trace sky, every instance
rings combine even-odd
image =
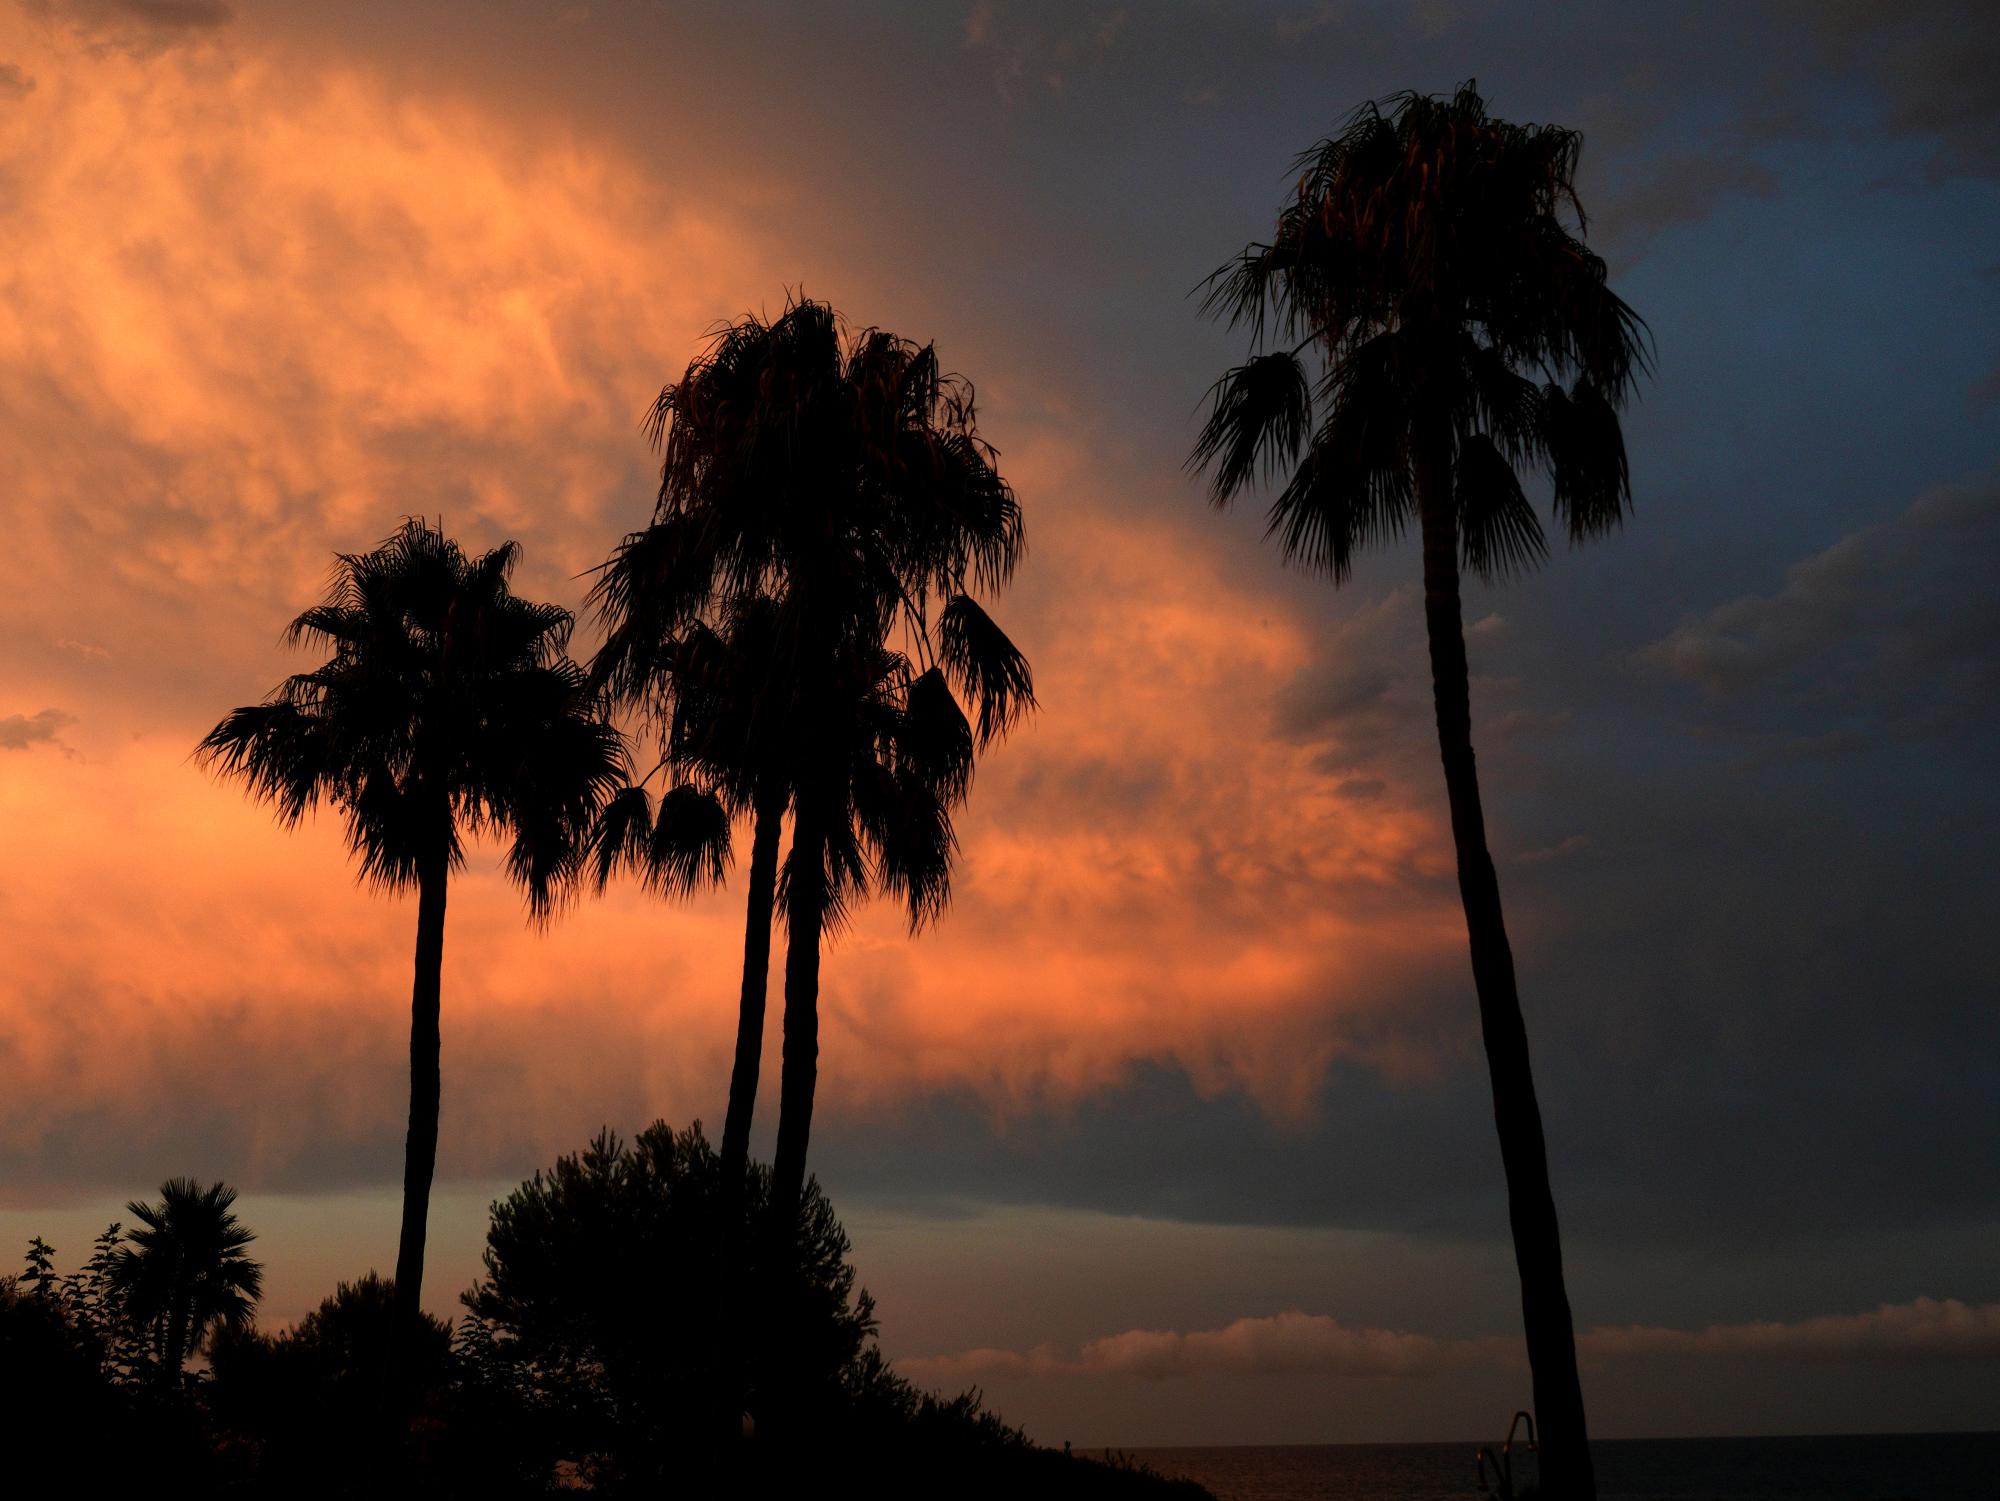
[[[207,728],[302,664],[278,639],[346,552],[426,514],[474,549],[520,540],[519,592],[582,610],[588,571],[649,514],[658,477],[639,420],[719,323],[801,293],[925,342],[968,379],[1026,518],[1028,558],[993,610],[1034,662],[1040,712],[981,762],[948,917],[918,939],[878,902],[827,953],[813,1166],[848,1226],[890,1357],[925,1385],[971,1385],[1042,1441],[1130,1444],[1493,1438],[1527,1392],[1505,1207],[1432,731],[1414,543],[1371,556],[1342,589],[1282,564],[1254,500],[1218,514],[1183,467],[1208,386],[1246,347],[1188,294],[1275,219],[1297,156],[1364,100],[1476,78],[1496,114],[1579,127],[1590,236],[1657,341],[1657,367],[1626,417],[1635,507],[1621,533],[1465,599],[1479,763],[1548,1133],[1593,1431],[1599,1436],[2000,1428],[2000,960],[1991,746],[2000,702],[2000,12],[1979,3],[1501,4],[1497,0],[781,5],[0,0],[0,1243],[51,1238],[63,1264],[170,1173],[230,1180],[267,1261],[267,1326],[394,1255],[414,903],[359,888],[331,817],[292,833],[189,758]],[[738,887],[676,906],[619,886],[535,932],[487,847],[452,887],[444,970],[444,1107],[426,1303],[447,1317],[475,1275],[488,1202],[597,1131],[722,1118],[742,934]]]

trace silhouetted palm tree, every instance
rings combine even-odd
[[[159,1205],[134,1200],[126,1206],[139,1224],[110,1258],[109,1280],[129,1317],[145,1331],[163,1381],[178,1384],[186,1358],[199,1352],[210,1331],[218,1327],[241,1328],[252,1322],[262,1283],[262,1267],[243,1252],[256,1237],[232,1213],[236,1190],[220,1182],[205,1187],[188,1178],[171,1178],[161,1185]]]
[[[969,592],[1005,583],[1023,544],[1019,507],[977,431],[970,383],[941,371],[934,350],[871,328],[848,338],[829,306],[801,300],[770,324],[751,316],[726,329],[655,404],[651,432],[664,448],[661,490],[651,526],[626,538],[593,591],[608,631],[593,673],[626,702],[675,689],[661,643],[679,641],[698,620],[715,625],[759,598],[770,617],[764,684],[751,695],[761,716],[750,799],[793,814],[793,844],[781,887],[787,927],[783,1070],[774,1188],[779,1205],[796,1205],[802,1188],[816,1078],[819,950],[823,930],[874,872],[925,912],[943,895],[915,858],[889,854],[863,806],[880,788],[857,794],[851,733],[887,700],[903,705],[922,680],[920,718],[936,691],[958,712],[954,689],[975,703],[981,745],[1034,704],[1028,663]],[[733,1080],[731,1115],[746,1140],[755,1065]],[[922,667],[901,676],[880,657],[900,629]],[[746,947],[745,998],[763,987],[755,910]],[[737,1057],[755,1057],[756,1037],[739,1035]],[[738,1018],[761,1025],[761,994]],[[885,742],[879,749],[890,766],[900,753]]]
[[[1572,185],[1581,141],[1575,131],[1494,120],[1470,82],[1449,99],[1407,93],[1357,110],[1339,134],[1303,155],[1296,198],[1282,210],[1272,242],[1253,245],[1211,279],[1206,309],[1251,327],[1254,357],[1221,378],[1190,465],[1211,470],[1216,503],[1296,462],[1268,517],[1289,556],[1344,581],[1355,548],[1399,536],[1413,517],[1421,534],[1426,617],[1438,733],[1506,1180],[1540,1432],[1544,1493],[1565,1498],[1595,1494],[1541,1120],[1475,771],[1459,587],[1461,565],[1483,578],[1530,567],[1545,555],[1543,532],[1516,471],[1538,467],[1551,477],[1554,514],[1575,542],[1601,534],[1621,521],[1630,487],[1617,409],[1645,364],[1644,325],[1606,285],[1604,263],[1582,243],[1583,216]]]
[[[789,801],[782,705],[770,690],[777,670],[775,606],[767,598],[751,597],[728,602],[716,626],[698,618],[645,652],[643,668],[627,657],[628,699],[638,702],[661,741],[658,771],[669,779],[657,810],[643,783],[622,790],[606,808],[595,850],[599,889],[620,864],[635,869],[654,890],[673,897],[719,881],[729,855],[731,819],[747,815],[753,830],[737,1032],[721,1155],[724,1193],[736,1202],[747,1164],[749,1135],[760,1071],[770,946],[783,820]]]
[[[507,583],[520,549],[511,541],[475,559],[418,517],[366,555],[340,555],[328,599],[293,621],[287,640],[316,642],[332,651],[324,665],[288,679],[264,703],[235,710],[202,741],[197,753],[271,802],[288,827],[325,798],[345,814],[348,842],[370,884],[419,894],[410,1051],[411,1099],[395,1289],[402,1325],[415,1328],[420,1307],[428,1207],[438,1137],[441,961],[449,873],[463,862],[462,834],[491,831],[510,838],[506,869],[526,893],[532,918],[544,921],[580,869],[595,816],[622,779],[622,741],[600,714],[579,667],[563,655],[574,620],[568,611],[515,597]]]

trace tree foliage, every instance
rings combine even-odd
[[[1485,580],[1532,568],[1547,553],[1543,527],[1519,480],[1524,471],[1547,478],[1555,517],[1573,542],[1599,535],[1619,523],[1629,500],[1629,477],[1617,412],[1649,357],[1644,323],[1606,284],[1605,263],[1583,242],[1584,214],[1573,185],[1582,137],[1560,126],[1516,124],[1490,116],[1473,83],[1446,97],[1407,93],[1359,108],[1337,133],[1300,156],[1298,184],[1268,243],[1255,243],[1208,279],[1204,308],[1251,331],[1252,356],[1218,380],[1189,467],[1208,472],[1217,505],[1260,482],[1279,484],[1267,521],[1289,558],[1344,580],[1359,548],[1401,535],[1414,516],[1413,469],[1426,423],[1445,447],[1464,567]]]
[[[872,1299],[857,1288],[846,1237],[815,1183],[788,1235],[771,1227],[769,1172],[753,1164],[743,1202],[753,1230],[733,1241],[747,1262],[731,1282],[739,1301],[725,1307],[715,1296],[724,1204],[719,1158],[697,1125],[677,1132],[658,1122],[628,1144],[606,1131],[581,1153],[564,1157],[494,1205],[482,1278],[463,1301],[491,1338],[489,1357],[510,1366],[539,1403],[563,1414],[580,1440],[578,1458],[595,1451],[658,1455],[711,1442],[715,1410],[751,1414],[761,1433],[782,1435],[837,1409],[875,1332]]]
[[[159,1204],[133,1200],[126,1208],[140,1223],[110,1255],[108,1275],[127,1319],[144,1332],[165,1380],[178,1380],[186,1359],[201,1352],[210,1332],[219,1327],[240,1328],[253,1322],[262,1287],[262,1266],[245,1252],[256,1237],[233,1213],[236,1191],[221,1181],[205,1186],[190,1178],[175,1177],[161,1184]]]
[[[413,518],[372,552],[340,556],[328,597],[293,620],[287,639],[328,650],[324,664],[286,679],[263,703],[234,710],[203,739],[196,753],[271,803],[284,823],[294,824],[324,799],[339,809],[365,879],[391,890],[414,887],[427,860],[462,864],[464,834],[491,831],[508,839],[507,870],[524,889],[533,914],[544,917],[580,871],[598,807],[620,781],[624,755],[617,731],[599,715],[580,668],[564,654],[574,620],[566,609],[521,599],[508,586],[520,549],[511,541],[475,558],[421,518]]]

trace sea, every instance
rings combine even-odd
[[[1869,1436],[1726,1438],[1594,1441],[1592,1447],[1600,1498],[1604,1501],[1759,1501],[1765,1498],[1816,1498],[1840,1501],[2000,1501],[2000,1432]],[[1122,1450],[1133,1462],[1202,1484],[1221,1501],[1472,1501],[1480,1495],[1474,1443],[1437,1444],[1183,1447]],[[1534,1456],[1518,1450],[1511,1456],[1515,1488],[1534,1478]],[[1489,1496],[1501,1494],[1488,1471]]]

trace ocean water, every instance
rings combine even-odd
[[[1761,1501],[1765,1498],[1817,1498],[1840,1501],[2000,1501],[2000,1433],[1964,1434],[1598,1441],[1591,1445],[1602,1501]],[[1196,1480],[1223,1501],[1470,1501],[1478,1496],[1475,1443],[1188,1448],[1131,1449],[1129,1457],[1164,1474]],[[1515,1484],[1533,1479],[1534,1457],[1516,1451]]]

